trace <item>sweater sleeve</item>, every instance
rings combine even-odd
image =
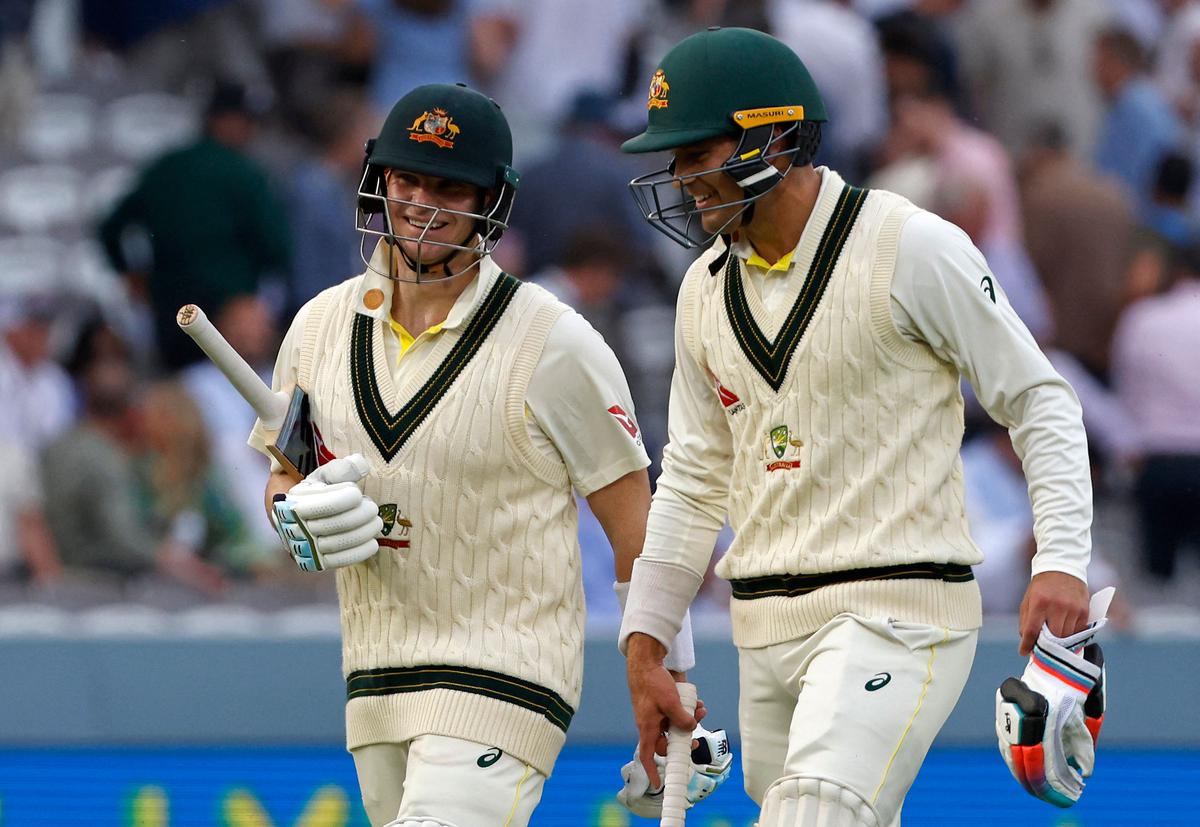
[[[1085,580],[1091,545],[1090,530],[1092,516],[1090,468],[1081,407],[1074,391],[1052,366],[1014,310],[977,249],[960,229],[930,213],[920,212],[904,224],[891,294],[892,314],[898,329],[909,339],[926,343],[939,358],[954,365],[973,387],[982,406],[995,421],[1005,427],[1022,462],[1033,510],[1037,549],[1031,572],[1061,571]]]
[[[692,305],[693,290],[686,279],[678,301],[675,331],[676,364],[671,383],[668,417],[668,442],[663,451],[662,469],[652,501],[642,557],[648,560],[670,563],[688,570],[700,577],[706,572],[717,538],[726,518],[728,490],[734,453],[733,442],[713,381],[687,344],[685,326],[695,309]]]

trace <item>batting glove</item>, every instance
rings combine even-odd
[[[722,729],[710,732],[698,724],[691,737],[698,743],[691,753],[692,764],[687,793],[688,807],[706,798],[729,777],[733,758],[726,731]],[[652,790],[650,780],[638,757],[638,752],[635,747],[634,759],[620,769],[624,785],[617,795],[617,800],[634,814],[646,818],[661,818],[664,786]],[[666,758],[655,753],[654,759],[661,779],[665,778]]]
[[[310,572],[356,564],[367,560],[378,551],[377,537],[383,526],[376,504],[360,490],[357,482],[369,472],[369,465],[362,455],[356,454],[324,464],[285,494],[276,494],[272,504],[272,520],[278,534],[300,570]]]
[[[1105,669],[1102,649],[1092,639],[1107,621],[1102,616],[1083,631],[1065,638],[1056,637],[1044,626],[1021,678],[1007,678],[996,693],[996,728],[1000,751],[1012,775],[1031,794],[1058,807],[1070,807],[1079,799],[1094,767],[1095,749],[1105,710]]]

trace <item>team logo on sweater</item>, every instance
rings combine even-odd
[[[426,111],[416,118],[409,130],[411,140],[419,142],[431,142],[442,148],[450,149],[454,148],[454,141],[460,131],[460,127],[453,122],[453,118],[445,109],[436,108],[431,111]]]
[[[376,539],[381,547],[385,547],[406,549],[410,547],[410,532],[413,524],[399,512],[398,505],[394,503],[386,503],[379,506],[379,515],[383,522],[382,537]],[[395,538],[389,536],[397,529]]]
[[[767,435],[766,446],[766,468],[768,472],[801,468],[800,451],[804,444],[802,440],[792,437],[788,425],[780,425],[771,428]]]

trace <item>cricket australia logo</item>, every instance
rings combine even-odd
[[[787,425],[780,425],[771,428],[767,435],[766,468],[768,472],[801,468],[800,454],[804,444],[802,440],[793,438]]]
[[[411,140],[422,142],[431,142],[442,148],[452,149],[456,138],[460,132],[460,127],[453,122],[453,118],[443,108],[436,108],[431,111],[426,111],[416,118],[409,130]]]
[[[647,109],[660,108],[665,108],[669,105],[668,96],[670,86],[665,77],[665,73],[661,68],[655,71],[650,84],[647,105]]]
[[[383,522],[382,537],[377,538],[378,544],[382,547],[405,549],[410,548],[410,535],[412,527],[412,522],[402,516],[396,503],[387,503],[379,506],[379,515]],[[390,537],[395,529],[396,537]]]

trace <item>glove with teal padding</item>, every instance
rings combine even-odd
[[[370,469],[362,455],[356,454],[349,457],[334,460],[320,467],[286,494],[277,494],[272,501],[272,522],[283,543],[301,571],[311,572],[357,564],[368,559],[378,551],[377,537],[383,526],[376,504],[358,487],[358,482]]]

